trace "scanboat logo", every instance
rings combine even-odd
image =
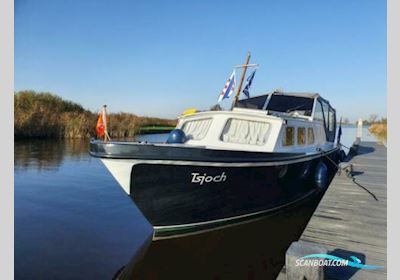
[[[191,173],[192,177],[191,183],[193,183],[203,185],[204,183],[208,183],[213,182],[218,183],[226,181],[227,177],[225,174],[225,172],[222,172],[222,174],[214,176],[210,175],[208,175],[205,173],[202,175],[199,174],[201,173]]]
[[[360,259],[354,256],[350,256],[350,260],[339,257],[333,255],[325,254],[310,254],[312,255],[307,255],[300,258],[296,260],[296,266],[348,266],[361,269],[376,269],[383,268],[383,266],[367,265],[362,263]]]

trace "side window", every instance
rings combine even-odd
[[[285,130],[285,134],[283,140],[283,146],[289,146],[294,145],[294,134],[295,132],[294,127],[286,127]]]
[[[298,127],[297,130],[297,144],[300,145],[305,145],[306,143],[306,139],[305,128],[303,127]]]
[[[324,126],[320,126],[319,129],[319,138],[322,143],[326,141],[326,135],[325,131]]]
[[[307,129],[308,133],[308,144],[314,144],[315,140],[314,133],[314,129],[311,127],[310,127]]]
[[[182,129],[185,133],[185,135],[189,138],[187,139],[199,140],[203,139],[205,137],[212,122],[212,118],[207,118],[203,119],[189,120],[183,123],[182,128]]]
[[[329,108],[327,104],[325,102],[323,105],[323,111],[325,118],[325,125],[328,130],[329,130],[329,115],[328,117]]]
[[[332,132],[334,131],[335,125],[335,119],[334,112],[331,108],[329,111],[329,131]]]
[[[264,145],[267,141],[270,124],[266,122],[256,121],[241,119],[236,119],[230,118],[226,123],[220,138],[224,142],[240,144],[259,145]]]
[[[318,101],[316,101],[315,109],[314,114],[314,119],[323,121],[323,113],[321,103]]]

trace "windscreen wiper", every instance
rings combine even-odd
[[[288,113],[292,111],[296,110],[304,106],[304,104],[300,104],[302,105],[299,105],[295,107],[290,108],[286,110],[286,113]]]

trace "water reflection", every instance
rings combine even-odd
[[[314,196],[303,204],[284,212],[258,221],[201,234],[180,238],[156,241],[153,242],[140,262],[128,264],[119,279],[246,279],[275,279],[285,263],[285,252],[292,242],[299,239],[321,196]]]
[[[25,141],[15,141],[14,152],[14,163],[16,171],[20,170],[35,169],[39,171],[44,170],[48,171],[55,170],[60,166],[66,156],[71,160],[75,159],[79,161],[82,157],[86,157],[88,150],[88,141],[82,140],[33,140]]]
[[[79,140],[67,141],[57,141],[42,140],[38,141],[15,141],[14,211],[15,279],[40,279],[47,280],[60,279],[111,279],[117,270],[131,259],[133,254],[140,249],[143,243],[152,233],[152,229],[141,213],[99,160],[91,157],[88,153],[88,142]]]
[[[39,171],[57,171],[64,160],[73,161],[77,161],[88,160],[89,140],[83,139],[72,139],[70,140],[26,140],[16,141],[14,147],[14,165],[16,172],[31,169]],[[164,142],[168,134],[150,134],[148,135],[140,135],[133,139],[127,139],[129,140],[155,142]]]

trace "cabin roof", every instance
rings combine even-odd
[[[320,97],[319,93],[307,92],[285,92],[277,90],[274,91],[269,93],[265,93],[267,94],[280,95],[292,96],[296,96],[312,98],[316,98]]]
[[[251,98],[254,98],[271,95],[276,95],[293,96],[309,98],[316,99],[320,100],[326,103],[330,106],[331,106],[329,101],[322,97],[321,96],[319,93],[313,92],[286,92],[278,90],[275,90],[271,92],[267,92],[256,96],[249,97]],[[248,98],[244,98],[239,100],[245,100]]]
[[[309,98],[320,98],[326,101],[326,100],[321,97],[319,93],[307,92],[285,92],[277,90],[271,92],[267,92],[256,96],[252,96],[251,98],[262,97],[260,96],[276,95],[295,96]],[[248,98],[243,98],[245,99],[240,99],[243,100]]]

